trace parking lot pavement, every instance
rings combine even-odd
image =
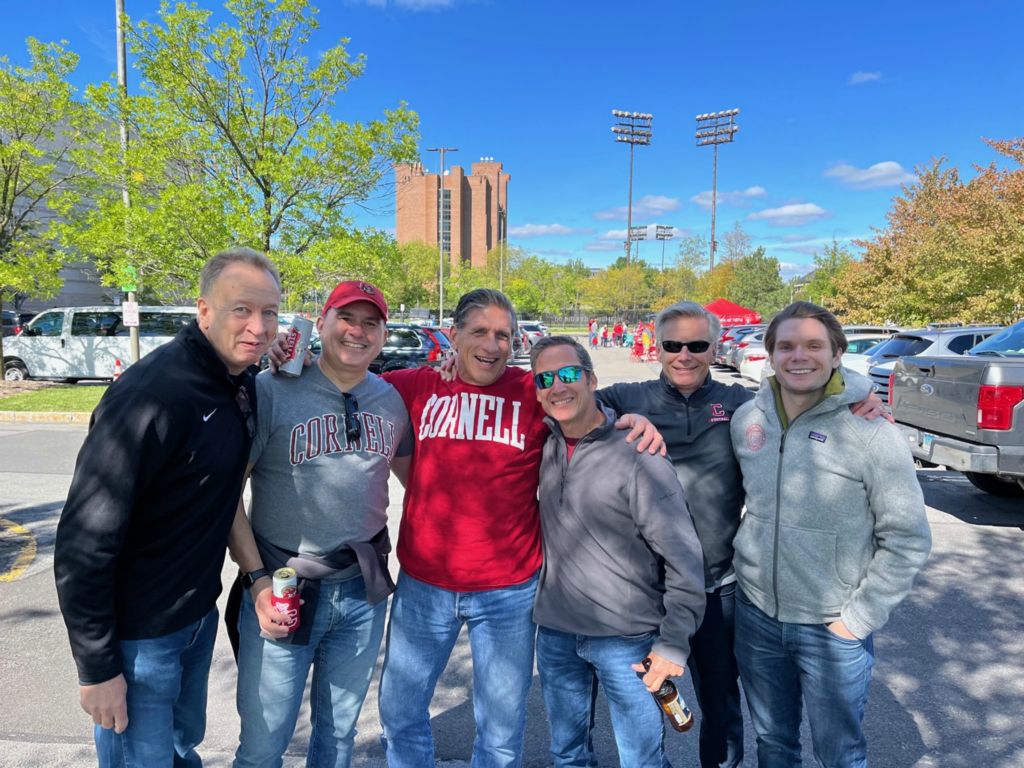
[[[934,540],[933,553],[910,596],[876,639],[877,660],[866,718],[870,763],[881,768],[1017,768],[1024,765],[1024,741],[1019,728],[1020,712],[1024,711],[1024,678],[1019,674],[1024,645],[1024,515],[1020,502],[982,495],[956,472],[920,470]],[[0,578],[22,556],[23,569],[15,578],[0,582],[0,672],[6,716],[0,726],[0,768],[82,767],[95,765],[88,720],[78,706],[74,669],[57,606],[52,573],[53,534],[85,428],[0,423],[0,519],[28,531],[29,536],[0,527]],[[432,712],[439,766],[466,766],[473,738],[469,651],[464,634],[439,685]],[[239,729],[233,701],[235,681],[234,665],[222,629],[211,674],[208,735],[200,751],[208,767],[229,766]],[[593,354],[600,385],[657,377],[657,364],[630,362],[626,349],[596,349]],[[355,765],[364,768],[383,766],[374,685],[360,718]],[[525,767],[549,766],[545,717],[537,683],[529,698]],[[696,731],[680,734],[668,731],[668,754],[675,768],[696,767]],[[599,705],[596,745],[602,765],[617,765],[607,710]],[[284,764],[289,768],[301,766],[309,730],[305,711]],[[396,535],[401,506],[400,488],[392,482],[391,528]],[[747,723],[746,766],[755,766],[754,746]],[[690,705],[695,703],[687,676],[679,688]],[[716,370],[714,376],[729,383],[739,380],[733,373]],[[27,563],[24,554],[30,536],[36,551]],[[234,576],[232,566],[225,565],[225,584]],[[806,749],[805,764],[815,764]]]

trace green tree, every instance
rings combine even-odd
[[[735,221],[732,229],[727,232],[723,238],[722,248],[719,254],[719,258],[724,261],[734,261],[742,258],[750,254],[751,250],[751,237],[743,228],[739,221]]]
[[[75,217],[80,214],[78,181],[83,177],[79,155],[95,129],[94,117],[76,98],[68,79],[77,66],[78,56],[57,43],[44,43],[29,37],[26,42],[29,58],[29,66],[14,65],[6,55],[0,57],[0,305],[21,295],[43,297],[55,295],[62,284],[59,275],[65,256],[55,247],[51,225],[57,219]]]
[[[830,245],[826,246],[823,252],[814,256],[814,269],[809,280],[803,285],[802,294],[810,301],[826,307],[831,307],[838,292],[843,278],[854,258],[851,252],[845,247],[833,239]]]
[[[385,245],[376,235],[353,233],[350,208],[370,198],[393,164],[415,159],[418,118],[402,104],[372,122],[341,122],[329,116],[341,93],[364,72],[364,57],[350,57],[344,40],[309,57],[304,53],[318,24],[308,0],[227,0],[230,22],[212,26],[210,12],[194,5],[162,3],[157,21],[128,25],[128,38],[142,76],[141,95],[122,100],[110,83],[92,90],[90,95],[112,122],[126,116],[131,123],[132,141],[126,167],[119,162],[115,142],[107,142],[92,169],[102,183],[96,217],[68,237],[111,274],[131,263],[168,293],[180,284],[193,290],[199,266],[209,253],[234,242],[265,250],[300,272],[310,272],[295,259],[335,265],[327,272],[342,272],[359,259],[348,250],[366,244]],[[120,180],[128,182],[133,210],[117,212]]]
[[[734,281],[731,300],[767,316],[774,313],[787,303],[789,293],[780,276],[780,265],[776,258],[767,256],[763,246],[759,246],[750,254],[734,262]]]
[[[694,234],[679,241],[675,261],[676,267],[685,267],[697,275],[707,268],[709,257],[709,247],[707,238],[700,234]]]
[[[705,272],[699,276],[695,292],[695,301],[706,304],[719,298],[735,300],[735,269],[734,262],[727,262],[715,264],[714,269]]]
[[[648,309],[655,299],[654,272],[645,263],[632,261],[627,266],[623,257],[620,262],[592,276],[583,285],[584,304],[598,314],[607,314],[618,313],[624,310]]]

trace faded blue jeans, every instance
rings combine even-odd
[[[438,678],[446,666],[463,624],[467,625],[473,665],[473,703],[476,728],[471,768],[514,768],[521,765],[527,696],[532,679],[535,632],[532,609],[538,578],[536,574],[521,585],[476,592],[454,592],[416,580],[402,572],[393,596],[386,652],[379,694],[379,709],[389,768],[434,768],[434,748],[428,710]]]
[[[205,736],[208,680],[219,615],[215,607],[203,618],[167,635],[149,639],[119,641],[119,645],[127,688],[128,727],[122,735],[95,725],[94,735],[100,768],[198,768],[203,764],[195,749]]]
[[[866,744],[862,724],[874,659],[872,636],[859,641],[838,637],[823,624],[797,624],[780,622],[762,612],[737,589],[736,612],[736,656],[756,736],[759,768],[789,768],[801,765],[800,725],[802,704],[806,706],[811,732],[814,756],[823,768],[866,768]]]
[[[244,593],[239,624],[240,641],[238,668],[237,706],[241,721],[241,736],[234,763],[235,768],[275,768],[282,765],[282,757],[294,732],[311,665],[313,669],[310,695],[312,724],[306,761],[308,768],[341,768],[350,764],[359,713],[368,689],[385,627],[386,600],[371,606],[367,601],[362,575],[345,581],[322,582],[308,645],[294,645],[261,638],[251,594]]]
[[[668,765],[663,748],[665,730],[662,711],[631,665],[640,662],[648,655],[657,635],[652,632],[628,636],[599,637],[566,633],[540,626],[537,639],[537,662],[551,733],[551,753],[555,768],[584,768],[597,765],[592,742],[594,711],[598,682],[603,687],[608,704],[621,768],[649,768]]]

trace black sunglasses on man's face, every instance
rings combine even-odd
[[[690,353],[702,353],[707,351],[710,346],[710,342],[706,340],[687,341],[666,340],[662,340],[661,345],[664,350],[669,353],[674,354],[681,352],[684,347],[689,349]]]

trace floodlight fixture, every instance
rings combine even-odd
[[[612,127],[616,142],[630,144],[629,184],[627,214],[627,236],[624,243],[626,260],[629,264],[633,229],[632,222],[632,194],[633,160],[634,147],[638,145],[649,146],[653,135],[652,128],[653,115],[649,113],[633,112],[614,109],[611,114],[619,120]]]

